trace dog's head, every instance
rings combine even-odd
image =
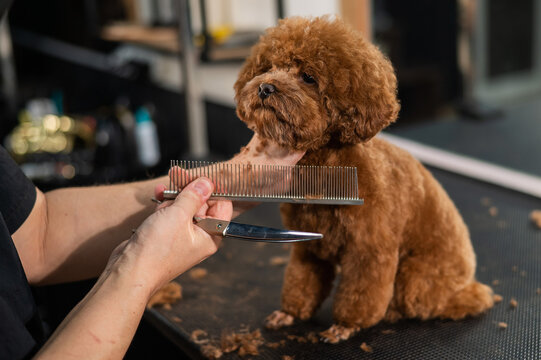
[[[296,17],[281,20],[278,26],[268,29],[255,46],[240,72],[235,87],[238,117],[263,138],[270,139],[285,147],[301,150],[312,150],[331,144],[340,146],[366,141],[396,119],[399,109],[396,93],[396,78],[391,64],[376,47],[369,43],[342,22],[325,17],[310,19]]]

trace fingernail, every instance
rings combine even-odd
[[[208,179],[202,178],[200,178],[195,181],[194,188],[201,196],[208,196],[211,191],[211,185]]]

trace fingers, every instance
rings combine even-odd
[[[233,208],[231,201],[219,200],[221,201],[209,201],[209,206],[206,212],[206,216],[213,218],[224,220],[229,220],[232,218]]]
[[[230,220],[232,211],[231,208],[231,203],[228,201],[211,201],[206,202],[199,208],[195,214],[196,217],[202,217],[200,218],[210,217],[222,219],[226,220]],[[163,192],[166,188],[165,185],[157,185],[155,188],[155,196],[158,200],[161,194],[163,199]],[[156,206],[156,211],[170,206],[175,202],[173,201],[164,201],[164,202]]]
[[[210,206],[208,202],[207,202],[199,209],[195,215],[196,217],[205,218],[207,214],[207,212]]]
[[[206,202],[210,196],[214,188],[213,183],[208,179],[203,177],[195,180],[186,186],[176,198],[171,206],[180,209],[192,218]]]
[[[157,185],[156,185],[154,189],[154,196],[157,200],[162,201],[164,200],[164,194],[163,196],[164,191],[168,188],[165,185],[161,184]]]
[[[163,203],[157,205],[155,211],[157,211],[170,206],[173,204],[173,201],[166,201],[162,202]]]
[[[181,189],[183,188],[194,179],[193,175],[189,173],[186,169],[183,168],[178,166],[175,166],[170,169],[168,174],[173,186],[172,189]]]

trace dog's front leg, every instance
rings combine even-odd
[[[276,329],[292,324],[295,317],[305,321],[310,318],[328,295],[332,287],[332,283],[334,278],[334,264],[317,258],[306,249],[306,244],[296,244],[293,248],[290,261],[286,269],[282,291],[282,310],[276,311],[267,317],[265,324],[267,328]]]
[[[325,342],[336,343],[349,338],[362,328],[367,328],[377,323],[384,318],[385,314],[393,295],[394,282],[398,261],[398,250],[380,248],[382,241],[359,248],[354,245],[345,251],[341,262],[342,272],[342,277],[334,298],[333,313],[335,325],[320,334]]]

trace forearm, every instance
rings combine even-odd
[[[101,273],[111,252],[122,240],[130,237],[133,229],[138,227],[144,219],[151,214],[155,206],[151,199],[154,194],[154,187],[158,184],[164,184],[168,181],[164,176],[153,180],[123,184],[83,188],[72,188],[56,190],[45,194],[47,207],[47,229],[43,243],[43,256],[45,265],[41,272],[42,278],[38,283],[53,283],[77,280],[94,277]]]
[[[208,180],[201,179],[188,184],[174,201],[162,204],[152,215],[148,217],[132,236],[130,240],[120,244],[112,253],[106,268],[91,291],[72,311],[37,355],[37,359],[119,359],[123,357],[139,322],[150,295],[166,283],[213,254],[218,250],[219,240],[211,237],[202,229],[193,224],[193,217],[206,203],[213,189]],[[210,207],[207,215],[214,214],[219,218],[230,219],[231,209]]]
[[[37,359],[122,359],[131,341],[142,316],[152,288],[142,277],[137,277],[136,273],[121,267],[113,266],[113,270],[107,270],[101,275],[96,284],[80,303],[73,309],[36,356]]]
[[[152,180],[125,184],[83,188],[71,188],[52,191],[44,195],[39,194],[32,216],[36,221],[28,221],[35,226],[26,226],[16,237],[16,245],[23,263],[29,281],[34,284],[47,284],[79,280],[97,276],[103,269],[112,250],[121,240],[129,237],[133,228],[137,228],[146,217],[151,214],[155,205],[150,201],[156,185],[169,184],[168,176]],[[249,144],[229,162],[237,163],[293,165],[303,156],[303,152],[291,153],[275,145],[261,140],[255,134]],[[254,206],[254,203],[236,203],[234,207],[234,216]]]

